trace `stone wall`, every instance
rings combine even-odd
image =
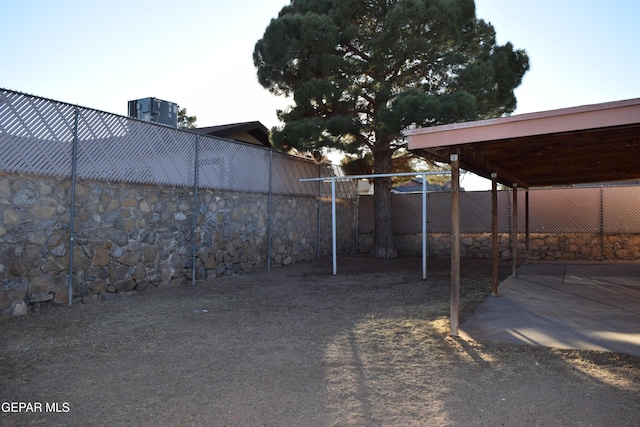
[[[598,261],[602,260],[633,261],[640,261],[640,235],[630,234],[605,235],[601,243],[600,234],[531,234],[529,240],[529,260],[555,260]],[[491,234],[487,233],[480,234],[465,234],[461,236],[461,258],[492,258]],[[399,255],[420,255],[422,250],[422,234],[397,234],[394,238]],[[451,234],[429,234],[428,239],[429,256],[442,257],[450,257],[451,243]],[[499,234],[498,239],[499,254],[502,259],[511,259],[509,234]],[[373,233],[360,233],[358,252],[366,252],[370,249],[373,238]],[[525,238],[524,234],[518,234],[518,257],[524,258],[526,249]]]
[[[192,277],[194,242],[194,189],[82,180],[76,184],[73,265],[73,300],[83,300],[125,295],[157,287],[188,283]],[[271,223],[271,267],[277,267],[315,258],[318,253],[318,215],[320,215],[320,255],[331,252],[331,200],[318,201],[315,197],[273,196],[270,209],[269,196],[265,194],[199,190],[196,223],[196,279],[210,280],[220,276],[267,267],[269,228]],[[71,183],[69,179],[0,173],[0,295],[0,316],[21,315],[44,308],[68,303]],[[355,220],[340,221],[338,251],[352,253],[355,249]],[[337,206],[340,218],[355,218],[355,201],[340,201]]]

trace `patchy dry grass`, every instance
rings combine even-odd
[[[338,277],[331,276],[330,259],[200,284],[194,287],[167,289],[134,297],[76,306],[0,323],[0,402],[69,402],[70,411],[65,413],[0,413],[0,425],[216,425],[306,425],[404,425],[538,425],[595,426],[640,425],[640,358],[627,355],[469,341],[447,338],[450,284],[448,260],[429,260],[429,281],[422,281],[420,259],[374,260],[367,257],[340,257]],[[461,305],[469,309],[486,297],[490,274],[489,262],[478,260],[463,261]],[[500,267],[506,275],[510,266]]]

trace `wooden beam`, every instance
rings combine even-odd
[[[439,150],[425,150],[419,149],[421,150],[415,150],[413,151],[417,156],[425,158],[430,161],[444,163],[448,163],[449,159],[447,153],[443,154],[440,153]]]
[[[450,154],[452,195],[451,200],[451,290],[450,313],[450,336],[458,336],[459,316],[460,284],[460,187],[459,183],[460,169],[460,162],[458,154]]]
[[[507,170],[486,158],[474,150],[473,150],[471,145],[463,146],[461,145],[462,167],[486,178],[490,178],[484,171],[494,171],[498,173],[499,180],[504,184],[508,185],[515,183],[524,188],[528,188],[529,184],[518,177],[513,173]]]
[[[512,215],[511,221],[512,227],[511,245],[512,247],[512,276],[517,278],[517,230],[518,218],[517,213],[518,209],[517,198],[517,184],[513,184],[513,189],[512,193],[513,197],[513,208],[511,213]]]
[[[530,218],[529,213],[530,215],[529,196],[529,192],[528,188],[525,192],[525,264],[529,264],[530,260],[529,261],[530,255]]]

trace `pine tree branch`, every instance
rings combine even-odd
[[[351,53],[353,55],[350,57],[355,57],[365,62],[369,62],[370,60],[370,56],[357,47],[351,43],[347,43],[345,46],[346,50],[345,54]]]

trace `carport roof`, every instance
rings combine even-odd
[[[479,121],[407,130],[408,148],[417,154],[435,161],[449,162],[449,154],[459,154],[460,167],[490,179],[492,173],[497,173],[499,182],[509,186],[513,184],[526,188],[544,186],[619,181],[640,179],[640,98]]]

